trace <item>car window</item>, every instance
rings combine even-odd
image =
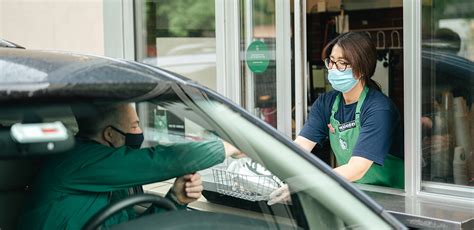
[[[246,157],[237,159],[227,158],[222,163],[201,171],[204,189],[203,198],[193,203],[188,207],[207,213],[214,213],[230,215],[246,220],[255,220],[267,227],[285,229],[306,229],[311,228],[320,229],[351,228],[355,227],[381,229],[388,228],[387,224],[371,209],[353,195],[331,176],[299,154],[286,143],[276,138],[274,133],[268,131],[271,127],[256,119],[252,120],[236,108],[192,87],[174,88],[174,91],[146,101],[135,102],[135,107],[138,113],[145,140],[141,148],[152,147],[158,144],[164,145],[172,143],[187,142],[218,141],[224,140],[232,144],[245,153]],[[84,119],[100,115],[97,110],[97,106],[107,106],[121,101],[98,104],[38,105],[24,107],[14,106],[2,108],[0,120],[5,127],[20,122],[49,122],[60,121],[67,127],[71,134],[77,132],[76,119]],[[146,193],[154,193],[164,196],[172,185],[172,181],[158,182],[143,186]],[[282,201],[272,205],[268,205],[271,193],[287,185],[291,194],[291,201]],[[183,165],[175,165],[172,167],[186,167]]]
[[[371,222],[370,228],[386,228],[387,226],[376,214],[343,188],[339,183],[280,141],[230,107],[216,100],[209,99],[209,96],[192,88],[185,88],[183,92],[177,92],[180,98],[168,99],[158,98],[149,101],[137,103],[137,108],[145,137],[145,147],[161,143],[168,143],[188,141],[225,140],[231,143],[245,153],[247,157],[237,159],[227,158],[224,162],[209,169],[201,171],[204,188],[204,197],[190,206],[199,210],[225,213],[264,220],[270,226],[279,227],[329,229],[351,227],[361,227]],[[291,201],[277,203],[273,205],[267,205],[271,193],[285,185],[289,186],[291,193]],[[144,186],[145,192],[166,194],[173,181],[163,183],[155,183]],[[350,212],[346,207],[351,207]]]

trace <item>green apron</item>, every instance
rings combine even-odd
[[[329,137],[332,150],[334,152],[338,166],[347,164],[352,156],[352,153],[360,132],[360,112],[361,108],[369,89],[365,87],[358,100],[356,109],[355,120],[341,124],[335,119],[335,115],[339,108],[339,104],[341,99],[341,94],[338,94],[332,107],[331,113],[330,122],[334,130],[329,132]],[[384,161],[384,165],[382,166],[374,163],[362,178],[354,182],[356,183],[378,185],[404,189],[404,164],[403,160],[390,154],[388,154]]]

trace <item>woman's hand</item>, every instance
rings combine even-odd
[[[267,203],[268,205],[272,205],[276,203],[282,203],[286,204],[291,203],[291,199],[290,192],[288,186],[286,184],[272,192],[269,196],[271,197]]]

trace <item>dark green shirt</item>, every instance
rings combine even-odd
[[[131,187],[165,180],[191,173],[210,167],[223,161],[225,157],[224,147],[221,141],[195,142],[190,142],[156,146],[151,148],[133,149],[128,147],[114,148],[105,146],[93,141],[78,139],[74,148],[70,152],[52,157],[43,167],[33,188],[31,202],[27,204],[23,217],[20,221],[20,229],[79,229],[95,214],[109,203],[124,197],[127,192],[123,191]],[[106,221],[106,226],[128,220],[131,214],[124,211]]]

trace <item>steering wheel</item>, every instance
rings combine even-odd
[[[144,203],[153,203],[145,212],[146,213],[154,206],[163,208],[169,211],[173,211],[177,209],[173,203],[165,198],[157,195],[149,194],[139,194],[137,195],[129,196],[115,203],[109,205],[105,207],[100,211],[92,217],[89,220],[85,225],[83,229],[89,230],[96,229],[103,224],[103,222],[109,218],[113,215],[123,210],[124,209],[137,204]]]

